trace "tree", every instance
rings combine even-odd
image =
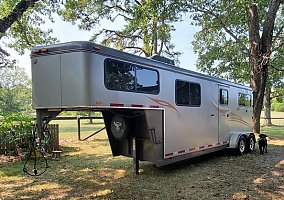
[[[104,1],[100,0],[84,0],[80,1],[74,0],[70,0],[65,3],[64,8],[59,11],[59,13],[66,21],[77,22],[79,23],[79,28],[86,30],[96,30],[94,36],[91,40],[97,41],[101,40],[102,44],[122,50],[126,50],[133,53],[143,55],[147,57],[154,55],[154,54],[163,55],[176,59],[180,53],[173,51],[174,46],[171,42],[171,31],[175,30],[171,23],[181,19],[182,6],[180,1],[152,0],[130,0],[116,1],[108,0]],[[125,24],[120,30],[109,29],[103,28],[98,28],[98,24],[104,19],[113,22],[117,22]]]
[[[250,83],[253,90],[253,130],[256,134],[260,132],[260,117],[268,75],[268,70],[274,56],[283,56],[281,49],[283,49],[283,43],[282,39],[284,26],[283,23],[282,0],[269,0],[258,1],[254,0],[240,1],[227,1],[223,0],[207,1],[199,0],[197,1],[188,1],[187,6],[192,12],[192,18],[195,24],[201,26],[202,30],[196,34],[196,40],[194,43],[194,47],[199,56],[198,65],[202,71],[207,71],[214,75],[222,75],[238,82],[245,82],[246,77],[250,76]],[[281,12],[278,12],[280,7]]]
[[[23,68],[15,67],[11,67],[7,68],[0,69],[0,115],[4,116],[14,114],[31,114],[31,82]]]
[[[271,119],[271,105],[272,100],[279,97],[284,96],[284,83],[283,79],[284,75],[284,71],[282,71],[273,67],[273,64],[270,64],[270,67],[268,79],[266,86],[264,97],[264,121],[263,125],[266,126],[271,126],[273,125]],[[284,63],[277,63],[277,65],[283,66]],[[283,62],[280,56],[276,58]],[[272,59],[271,63],[275,62],[275,60],[273,61]]]
[[[51,13],[55,11],[55,7],[59,4],[55,1],[25,0],[2,0],[0,3],[0,42],[4,37],[8,42],[8,46],[16,50],[20,53],[24,53],[24,49],[30,48],[35,45],[40,44],[46,44],[51,43],[57,41],[56,38],[51,37],[52,30],[50,29],[45,31],[41,29],[40,25],[44,23],[48,15],[48,18],[53,21]],[[6,57],[10,54],[0,46],[0,68],[4,66],[13,64],[16,62],[12,62]]]

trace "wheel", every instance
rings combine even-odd
[[[246,149],[246,141],[244,136],[242,136],[239,138],[237,152],[239,155],[243,155],[245,153]]]
[[[253,135],[250,135],[248,139],[247,140],[247,151],[249,152],[254,151],[255,147],[255,140]]]
[[[116,140],[121,141],[125,140],[127,138],[129,131],[129,127],[126,120],[125,120],[122,116],[116,115],[112,118],[111,123],[111,130],[112,134]]]

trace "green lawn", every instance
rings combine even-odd
[[[60,160],[52,160],[49,156],[48,161],[50,166],[45,174],[36,178],[27,176],[21,171],[24,161],[0,163],[0,199],[76,199],[162,199],[166,200],[177,199],[211,199],[215,200],[224,199],[283,199],[284,195],[283,185],[284,163],[284,144],[269,144],[268,151],[270,153],[260,156],[257,149],[252,153],[241,156],[232,155],[231,152],[221,152],[204,156],[184,162],[157,169],[153,164],[141,161],[140,176],[133,176],[132,159],[120,156],[113,158],[105,130],[85,141],[77,141],[77,121],[55,121],[51,122],[60,124],[60,143],[63,153]],[[284,141],[284,134],[283,127],[276,126],[269,128],[263,128],[262,131],[268,134],[273,139]],[[103,127],[104,123],[98,122],[94,125],[90,125],[86,121],[82,121],[82,138]],[[29,166],[32,170],[32,161]]]
[[[272,119],[273,126],[271,127],[265,127],[261,126],[261,131],[261,132],[266,134],[272,139],[284,139],[284,112],[272,112],[272,118],[283,118],[281,119]],[[261,116],[264,117],[264,114],[263,111]],[[261,125],[263,124],[263,118],[261,121]]]

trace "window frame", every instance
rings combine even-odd
[[[226,89],[220,88],[219,91],[219,104],[223,106],[228,106],[229,104],[229,91]],[[222,97],[222,91],[226,91],[227,93],[227,101],[226,105],[225,103],[221,103],[221,98],[222,100],[221,95]]]
[[[251,107],[252,105],[252,98],[251,94],[250,94],[239,92],[238,95],[238,106],[241,107]],[[244,104],[246,105],[244,105],[240,104],[240,96],[242,95],[246,95],[244,96],[249,97],[249,101],[248,99],[249,105]]]
[[[202,101],[201,87],[200,83],[195,82],[187,81],[180,79],[176,79],[175,82],[175,104],[178,106],[194,107],[201,107]],[[192,83],[193,84],[199,85],[200,97],[200,103],[199,105],[185,104],[179,104],[177,101],[177,89],[176,84],[177,86],[177,81],[180,81],[185,82],[189,84],[189,89],[188,93],[190,102],[191,102],[190,87]]]
[[[138,64],[127,62],[115,59],[110,58],[106,58],[104,61],[104,85],[106,89],[113,91],[129,92],[134,93],[150,94],[157,95],[160,93],[160,75],[158,70],[151,68],[142,66]],[[117,62],[125,64],[133,65],[135,70],[133,71],[135,72],[134,89],[133,91],[128,90],[114,89],[108,87],[107,83],[106,74],[107,76],[106,69],[107,65],[106,64],[107,61]],[[138,67],[144,69],[158,73],[157,74],[157,79],[158,91],[156,92],[152,92],[138,91],[137,88],[137,79],[136,70]]]

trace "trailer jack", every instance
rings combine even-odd
[[[30,149],[30,151],[26,159],[25,163],[23,167],[23,172],[31,176],[40,176],[44,173],[45,173],[48,167],[48,163],[46,158],[44,145],[48,143],[50,139],[50,132],[49,132],[47,124],[48,122],[44,120],[40,129],[35,126],[32,131],[32,137],[33,137]],[[32,162],[33,160],[33,165],[32,163],[33,169],[29,169],[29,165],[30,161]],[[40,164],[43,169],[44,170],[39,170],[38,165]],[[37,130],[38,131],[42,131],[42,134],[38,134]]]

